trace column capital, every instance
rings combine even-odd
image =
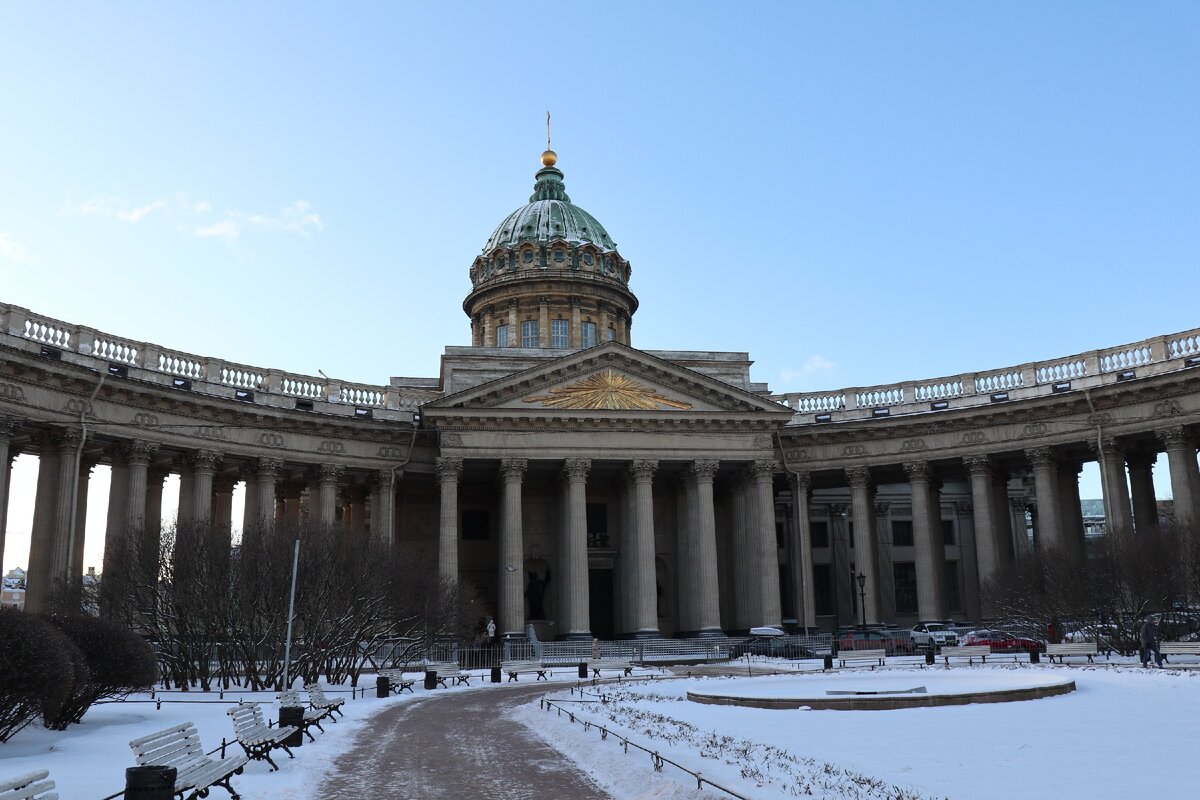
[[[1024,452],[1026,457],[1030,462],[1034,469],[1043,468],[1055,468],[1058,458],[1053,448],[1049,446],[1038,446],[1040,447],[1027,448]]]
[[[972,502],[964,501],[956,501],[953,505],[955,512],[957,516],[968,516],[972,514],[973,508]]]
[[[54,434],[53,441],[61,453],[69,453],[78,448],[82,437],[78,431],[70,430],[60,430]]]
[[[585,481],[590,470],[591,464],[591,459],[581,458],[572,458],[564,460],[562,470],[562,475],[564,479],[573,482],[580,482]]]
[[[1140,450],[1135,450],[1131,449],[1125,453],[1125,461],[1131,468],[1152,470],[1157,459],[1157,453]]]
[[[461,476],[463,468],[463,459],[454,457],[438,457],[435,463],[435,472],[440,482],[448,480],[458,481]]]
[[[119,455],[124,458],[129,465],[147,466],[158,450],[158,444],[139,440],[131,440],[118,448]]]
[[[862,489],[870,488],[871,484],[871,478],[869,468],[864,466],[847,467],[844,471],[851,488]]]
[[[1098,442],[1095,440],[1089,440],[1088,444],[1091,451],[1106,458],[1115,458],[1123,460],[1125,457],[1124,448],[1113,436],[1105,436]]]
[[[762,459],[753,461],[749,470],[754,479],[759,481],[772,480],[776,469],[776,462],[772,459]]]
[[[828,506],[828,513],[830,518],[846,516],[845,515],[848,509],[848,505],[841,503],[830,503]]]
[[[688,477],[697,481],[710,482],[713,480],[719,469],[720,461],[716,459],[700,459],[692,462],[687,468],[687,473]]]
[[[4,415],[0,415],[0,442],[9,442],[16,433],[21,428],[21,422],[15,417]]]
[[[916,462],[907,462],[903,464],[903,469],[908,476],[910,483],[915,482],[923,482],[927,483],[931,481],[933,477],[932,471],[928,462],[922,461]]]
[[[1184,426],[1180,425],[1156,430],[1155,435],[1163,444],[1164,448],[1168,450],[1195,448],[1194,440]]]
[[[652,480],[658,466],[658,461],[654,460],[636,460],[631,463],[629,473],[635,481],[639,482]]]
[[[330,464],[319,464],[316,470],[316,473],[322,483],[336,483],[344,471],[344,467],[340,465]]]
[[[970,477],[990,477],[992,474],[992,464],[989,455],[985,454],[973,454],[962,457],[962,460],[968,471]]]
[[[875,502],[875,510],[877,517],[886,517],[892,504],[890,502],[880,501]]]
[[[793,493],[798,493],[802,492],[807,495],[811,489],[811,476],[809,472],[805,471],[788,471],[788,480]]]
[[[397,478],[403,476],[403,470],[399,471],[399,477],[393,469],[379,469],[376,474],[374,480],[375,485],[381,488],[385,488],[393,486]]]
[[[213,450],[202,449],[190,454],[185,457],[186,462],[190,465],[195,472],[206,472],[211,473],[215,471],[217,464],[221,461],[222,454]]]
[[[526,472],[528,465],[528,459],[513,458],[501,459],[500,466],[500,474],[504,482],[521,482]]]
[[[223,494],[231,493],[237,481],[236,476],[223,475],[218,475],[214,477],[213,487],[214,493]]]
[[[1009,497],[1009,503],[1012,510],[1023,513],[1031,508],[1036,508],[1036,499],[1032,497],[1026,496],[1024,497]]]
[[[283,466],[283,460],[276,458],[259,458],[255,468],[255,472],[259,479],[275,478],[280,470]]]

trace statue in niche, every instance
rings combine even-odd
[[[527,570],[527,586],[525,592],[525,597],[528,603],[528,618],[539,620],[547,618],[544,602],[547,588],[551,578],[549,567],[542,569],[540,575],[538,570]]]

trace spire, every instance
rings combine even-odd
[[[533,194],[530,198],[530,203],[542,200],[558,200],[566,202],[570,202],[563,183],[563,173],[555,167],[557,160],[557,155],[550,147],[550,112],[547,110],[547,148],[540,157],[543,168],[537,172],[535,176],[536,180]]]

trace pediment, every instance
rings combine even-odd
[[[439,399],[426,405],[423,409],[436,415],[439,410],[496,410],[506,413],[519,410],[540,417],[551,411],[556,416],[578,414],[590,416],[602,415],[691,414],[698,412],[722,412],[729,414],[791,413],[787,408],[756,395],[697,372],[618,343],[607,343]]]

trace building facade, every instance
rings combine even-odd
[[[1195,442],[1200,423],[1200,330],[1044,362],[885,386],[778,395],[751,379],[748,353],[639,350],[633,344],[632,267],[600,223],[568,198],[554,152],[545,152],[529,202],[503,219],[469,268],[471,289],[462,305],[471,326],[471,346],[445,348],[440,376],[369,385],[259,368],[123,338],[0,304],[0,504],[5,504],[12,461],[21,452],[37,454],[39,465],[26,607],[43,609],[56,582],[80,578],[89,477],[97,463],[112,466],[106,546],[135,530],[157,538],[164,518],[208,524],[219,530],[308,519],[374,535],[451,581],[478,586],[495,613],[499,634],[521,635],[531,623],[542,638],[695,636],[784,623],[823,629],[846,623],[982,617],[981,587],[1039,548],[1083,549],[1085,528],[1077,487],[1082,463],[1100,462],[1108,535],[1134,536],[1159,524],[1150,468],[1160,451],[1168,455],[1177,520],[1195,526],[1200,492]],[[162,485],[170,472],[181,476],[180,508],[162,509]],[[246,488],[245,519],[231,520],[231,492],[239,482]]]

